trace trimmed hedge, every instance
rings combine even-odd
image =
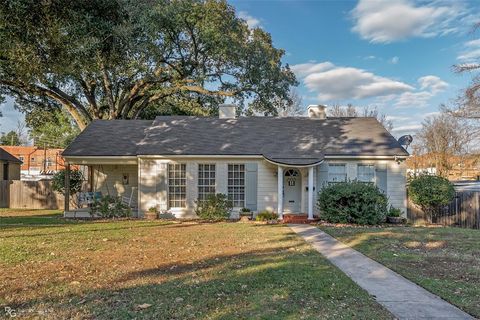
[[[320,212],[320,218],[328,222],[335,223],[350,223],[374,225],[384,222],[388,211],[388,200],[385,194],[376,186],[372,184],[355,181],[350,181],[326,185],[319,193],[317,202],[317,206]]]

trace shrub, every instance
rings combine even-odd
[[[217,193],[219,194],[213,194],[208,196],[206,200],[200,201],[196,201],[197,207],[195,210],[196,213],[200,218],[210,220],[220,220],[229,218],[232,208],[232,203],[225,194]]]
[[[450,203],[455,195],[455,191],[452,183],[445,178],[439,176],[421,175],[411,181],[408,188],[409,196],[414,204],[418,205],[431,219],[436,217],[440,213],[440,209]]]
[[[392,206],[390,206],[390,208],[388,212],[388,216],[391,217],[400,217],[402,214],[402,210],[398,208],[396,208]]]
[[[278,219],[278,215],[276,213],[267,211],[262,211],[256,215],[256,221],[265,221],[274,220]]]
[[[127,217],[131,216],[131,208],[122,202],[120,197],[115,197],[107,195],[99,199],[95,199],[92,205],[91,210],[91,214],[96,214],[104,218],[112,218]]]
[[[70,170],[70,194],[75,194],[81,191],[82,186],[84,179],[82,172],[78,170]],[[52,181],[52,186],[53,190],[60,193],[65,194],[65,178],[66,170],[60,170],[54,174]]]
[[[153,213],[157,213],[157,211],[156,207],[150,207],[148,210],[148,212]]]
[[[337,223],[378,224],[382,222],[386,219],[388,201],[386,196],[376,185],[355,181],[351,181],[332,184],[328,185],[320,191],[317,202],[317,206],[320,211],[320,217],[328,222]]]

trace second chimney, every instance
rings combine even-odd
[[[219,107],[219,118],[222,119],[235,119],[236,117],[236,106],[232,104],[221,104]]]
[[[326,106],[322,105],[309,105],[307,109],[308,115],[309,118],[318,119],[326,119]]]

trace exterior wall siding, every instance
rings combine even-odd
[[[406,217],[407,210],[406,179],[406,163],[404,162],[398,164],[394,161],[390,161],[387,166],[387,196],[389,197],[389,201],[391,205],[402,210],[403,212],[403,216]]]
[[[20,168],[20,163],[8,162],[8,169],[8,180],[20,180],[21,175]],[[0,161],[0,181],[5,179],[4,174],[4,164],[7,163],[7,162],[3,161]]]
[[[145,158],[139,159],[138,176],[139,217],[151,207],[156,207],[161,211],[168,211],[180,218],[195,218],[195,202],[198,197],[198,163],[214,163],[216,167],[216,193],[228,194],[228,164],[235,163],[257,163],[257,212],[265,210],[273,212],[277,212],[277,166],[262,159],[256,159],[234,158],[230,159],[206,158],[194,158],[156,159]],[[400,164],[392,160],[336,160],[331,159],[326,163],[345,163],[347,167],[347,179],[354,181],[357,177],[357,164],[362,163],[372,164],[386,168],[387,186],[387,196],[391,205],[402,210],[406,215],[406,170],[404,162]],[[186,193],[186,208],[168,208],[168,163],[186,163],[187,186]],[[320,167],[315,167],[314,172],[314,212],[319,213],[316,207],[317,195],[328,176]],[[307,212],[308,194],[307,190],[308,178],[308,169],[304,168],[300,169],[302,176],[302,212]],[[109,187],[116,185],[118,190],[122,190],[121,180],[122,170],[120,165],[115,170],[113,166],[103,166],[113,171],[117,178],[112,178],[106,181]],[[235,208],[232,216],[237,216],[239,208]],[[131,172],[136,171],[136,166],[126,166],[131,168]],[[129,175],[132,181],[133,176]]]
[[[93,190],[101,192],[102,195],[121,196],[131,197],[132,192],[132,188],[138,188],[138,178],[137,165],[92,165],[93,175]],[[123,173],[128,174],[128,184],[123,184]],[[134,203],[137,203],[137,193],[134,189],[133,195],[134,199]]]
[[[346,164],[347,180],[353,180],[357,179],[357,164],[372,164],[376,167],[382,166],[386,166],[387,172],[386,176],[387,178],[386,184],[387,188],[386,194],[389,200],[389,204],[397,208],[401,209],[406,217],[406,165],[404,161],[399,164],[393,160],[362,160],[340,159],[331,159],[325,162],[328,163],[342,163]],[[315,191],[319,191],[328,178],[328,175],[324,176],[317,175],[316,183],[318,187]]]
[[[167,210],[177,217],[186,218],[191,218],[195,217],[195,202],[198,197],[198,164],[203,163],[211,163],[216,165],[216,193],[228,194],[228,164],[238,163],[240,164],[257,163],[257,205],[258,211],[266,210],[271,211],[276,211],[277,203],[277,188],[276,167],[262,159],[250,159],[234,158],[230,159],[194,158],[156,159],[143,158],[139,160],[139,173],[140,177],[139,194],[139,214],[140,216],[151,207],[156,206],[161,212],[168,209],[168,198],[167,183],[162,184],[158,181],[166,181],[168,173],[166,164],[171,163],[182,163],[186,164],[186,176],[187,180],[186,193],[186,208],[172,208]],[[232,216],[238,215],[239,208],[234,208]],[[159,168],[163,163],[165,168],[161,171]]]

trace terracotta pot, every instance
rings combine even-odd
[[[153,212],[147,211],[144,216],[145,219],[148,220],[154,220],[158,218],[158,214],[155,212]]]

